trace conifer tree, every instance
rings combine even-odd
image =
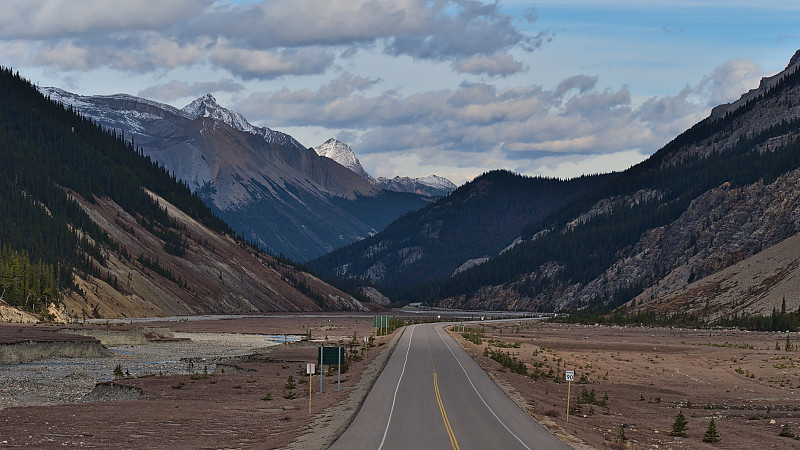
[[[686,431],[688,428],[688,421],[682,411],[680,409],[673,424],[671,435],[681,437],[686,437],[687,435]]]
[[[715,420],[712,418],[709,423],[708,428],[703,438],[703,442],[715,443],[720,441],[720,436],[716,429]]]

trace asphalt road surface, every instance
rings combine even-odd
[[[511,400],[443,329],[441,324],[424,324],[406,328],[390,359],[352,424],[331,448],[344,449],[563,449],[570,448],[537,423]]]

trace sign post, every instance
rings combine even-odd
[[[311,415],[311,405],[312,385],[312,376],[315,370],[315,364],[311,363],[307,363],[307,372],[309,376],[309,415]]]
[[[339,365],[339,372],[338,389],[340,389],[341,377],[341,366],[344,355],[344,347],[319,347],[319,358],[318,362],[321,369],[325,365]],[[322,393],[322,376],[320,376],[320,393]]]
[[[570,395],[571,383],[574,379],[574,371],[570,370],[565,372],[565,376],[566,380],[568,383],[568,393],[567,400],[566,421],[568,424],[569,416],[569,411]]]

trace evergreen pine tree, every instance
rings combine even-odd
[[[708,428],[703,438],[703,442],[715,443],[720,441],[720,436],[716,429],[715,420],[712,418],[709,423]]]
[[[686,430],[688,429],[688,421],[682,411],[683,410],[679,410],[672,428],[670,435],[674,436],[685,437],[687,436]]]

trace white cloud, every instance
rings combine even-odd
[[[208,44],[205,40],[181,43],[159,36],[155,36],[148,40],[145,45],[145,52],[157,67],[169,69],[193,64],[202,58],[205,54],[205,50]]]
[[[100,36],[112,32],[159,30],[167,28],[176,22],[186,20],[202,12],[205,7],[211,4],[213,0],[171,0],[167,2],[160,0],[82,0],[78,2],[66,0],[4,0],[3,5],[3,13],[0,17],[0,38],[11,39],[37,39],[74,38],[80,36]]]
[[[496,75],[505,76],[523,71],[526,67],[522,63],[514,60],[511,56],[504,52],[500,52],[488,56],[482,55],[475,55],[458,61],[454,64],[457,72],[464,73]]]
[[[210,82],[202,82],[190,83],[182,81],[173,80],[167,83],[148,87],[139,92],[138,96],[145,98],[168,102],[178,99],[189,97],[197,97],[207,93],[230,92],[240,92],[244,87],[242,84],[229,79],[225,80]]]
[[[543,158],[533,161],[521,171],[530,174],[534,174],[565,179],[571,178],[585,174],[597,174],[623,170],[646,159],[650,155],[634,150],[627,150],[618,152],[604,154],[565,158]]]
[[[177,42],[148,31],[135,36],[111,36],[99,42],[71,39],[48,41],[29,46],[30,57],[28,61],[39,66],[50,66],[65,70],[83,71],[99,68],[110,68],[124,72],[139,73],[157,70],[167,70],[196,63],[205,55],[206,42]]]
[[[512,168],[527,173],[546,173],[558,176],[569,176],[623,169],[638,162],[708,114],[712,99],[718,99],[723,86],[732,82],[741,88],[755,71],[754,66],[743,61],[730,61],[720,66],[693,87],[688,85],[674,96],[653,97],[635,107],[627,85],[616,89],[597,87],[597,78],[580,75],[567,78],[552,89],[531,85],[500,89],[488,83],[464,83],[454,89],[412,93],[404,96],[392,92],[369,95],[347,74],[316,89],[281,90],[273,93],[254,93],[237,106],[246,116],[272,127],[310,126],[334,130],[347,130],[353,141],[349,142],[365,163],[377,168],[376,176],[400,173],[391,166],[393,160],[409,173],[439,164],[445,172],[462,173],[465,167],[482,168],[475,173],[499,167]],[[364,86],[373,87],[380,82],[360,80]],[[407,165],[416,160],[416,169]]]
[[[223,40],[215,46],[211,53],[210,58],[213,63],[228,70],[232,73],[246,79],[254,78],[269,79],[287,75],[298,75],[321,74],[333,64],[334,56],[332,52],[321,49],[284,49],[276,51],[272,50],[256,50],[231,46],[228,42]]]
[[[95,66],[96,56],[89,49],[77,46],[69,42],[63,44],[54,46],[48,46],[40,48],[33,59],[36,64],[41,65],[49,65],[58,67],[67,70],[86,70]]]
[[[749,90],[757,87],[760,79],[763,75],[764,71],[756,64],[746,59],[735,59],[726,62],[718,67],[708,76],[702,82],[698,90],[707,89],[710,94],[707,101],[708,106],[715,106],[733,101]]]
[[[462,73],[500,75],[519,72],[524,66],[506,53],[512,49],[532,51],[547,39],[540,35],[530,36],[517,27],[512,17],[501,12],[499,5],[463,0],[401,0],[390,2],[371,0],[282,0],[227,4],[203,0],[159,1],[84,0],[80,2],[61,0],[9,0],[0,19],[0,40],[28,40],[32,47],[45,47],[33,61],[39,65],[78,70],[105,66],[134,72],[164,70],[192,65],[201,60],[223,68],[244,79],[271,79],[285,75],[312,75],[324,73],[338,57],[347,58],[362,48],[374,48],[392,56],[406,55],[416,59],[452,62]],[[55,53],[61,49],[80,59],[71,63]]]
[[[278,0],[244,5],[212,8],[208,13],[190,23],[186,32],[195,35],[201,34],[223,36],[249,48],[291,48],[316,46],[329,47],[347,47],[381,43],[387,53],[394,55],[409,55],[416,58],[453,61],[480,55],[489,56],[514,48],[532,50],[539,47],[549,36],[539,34],[531,37],[515,25],[514,18],[501,12],[499,4],[457,0],[400,0],[391,2],[371,0]],[[509,70],[506,60],[504,70]]]

